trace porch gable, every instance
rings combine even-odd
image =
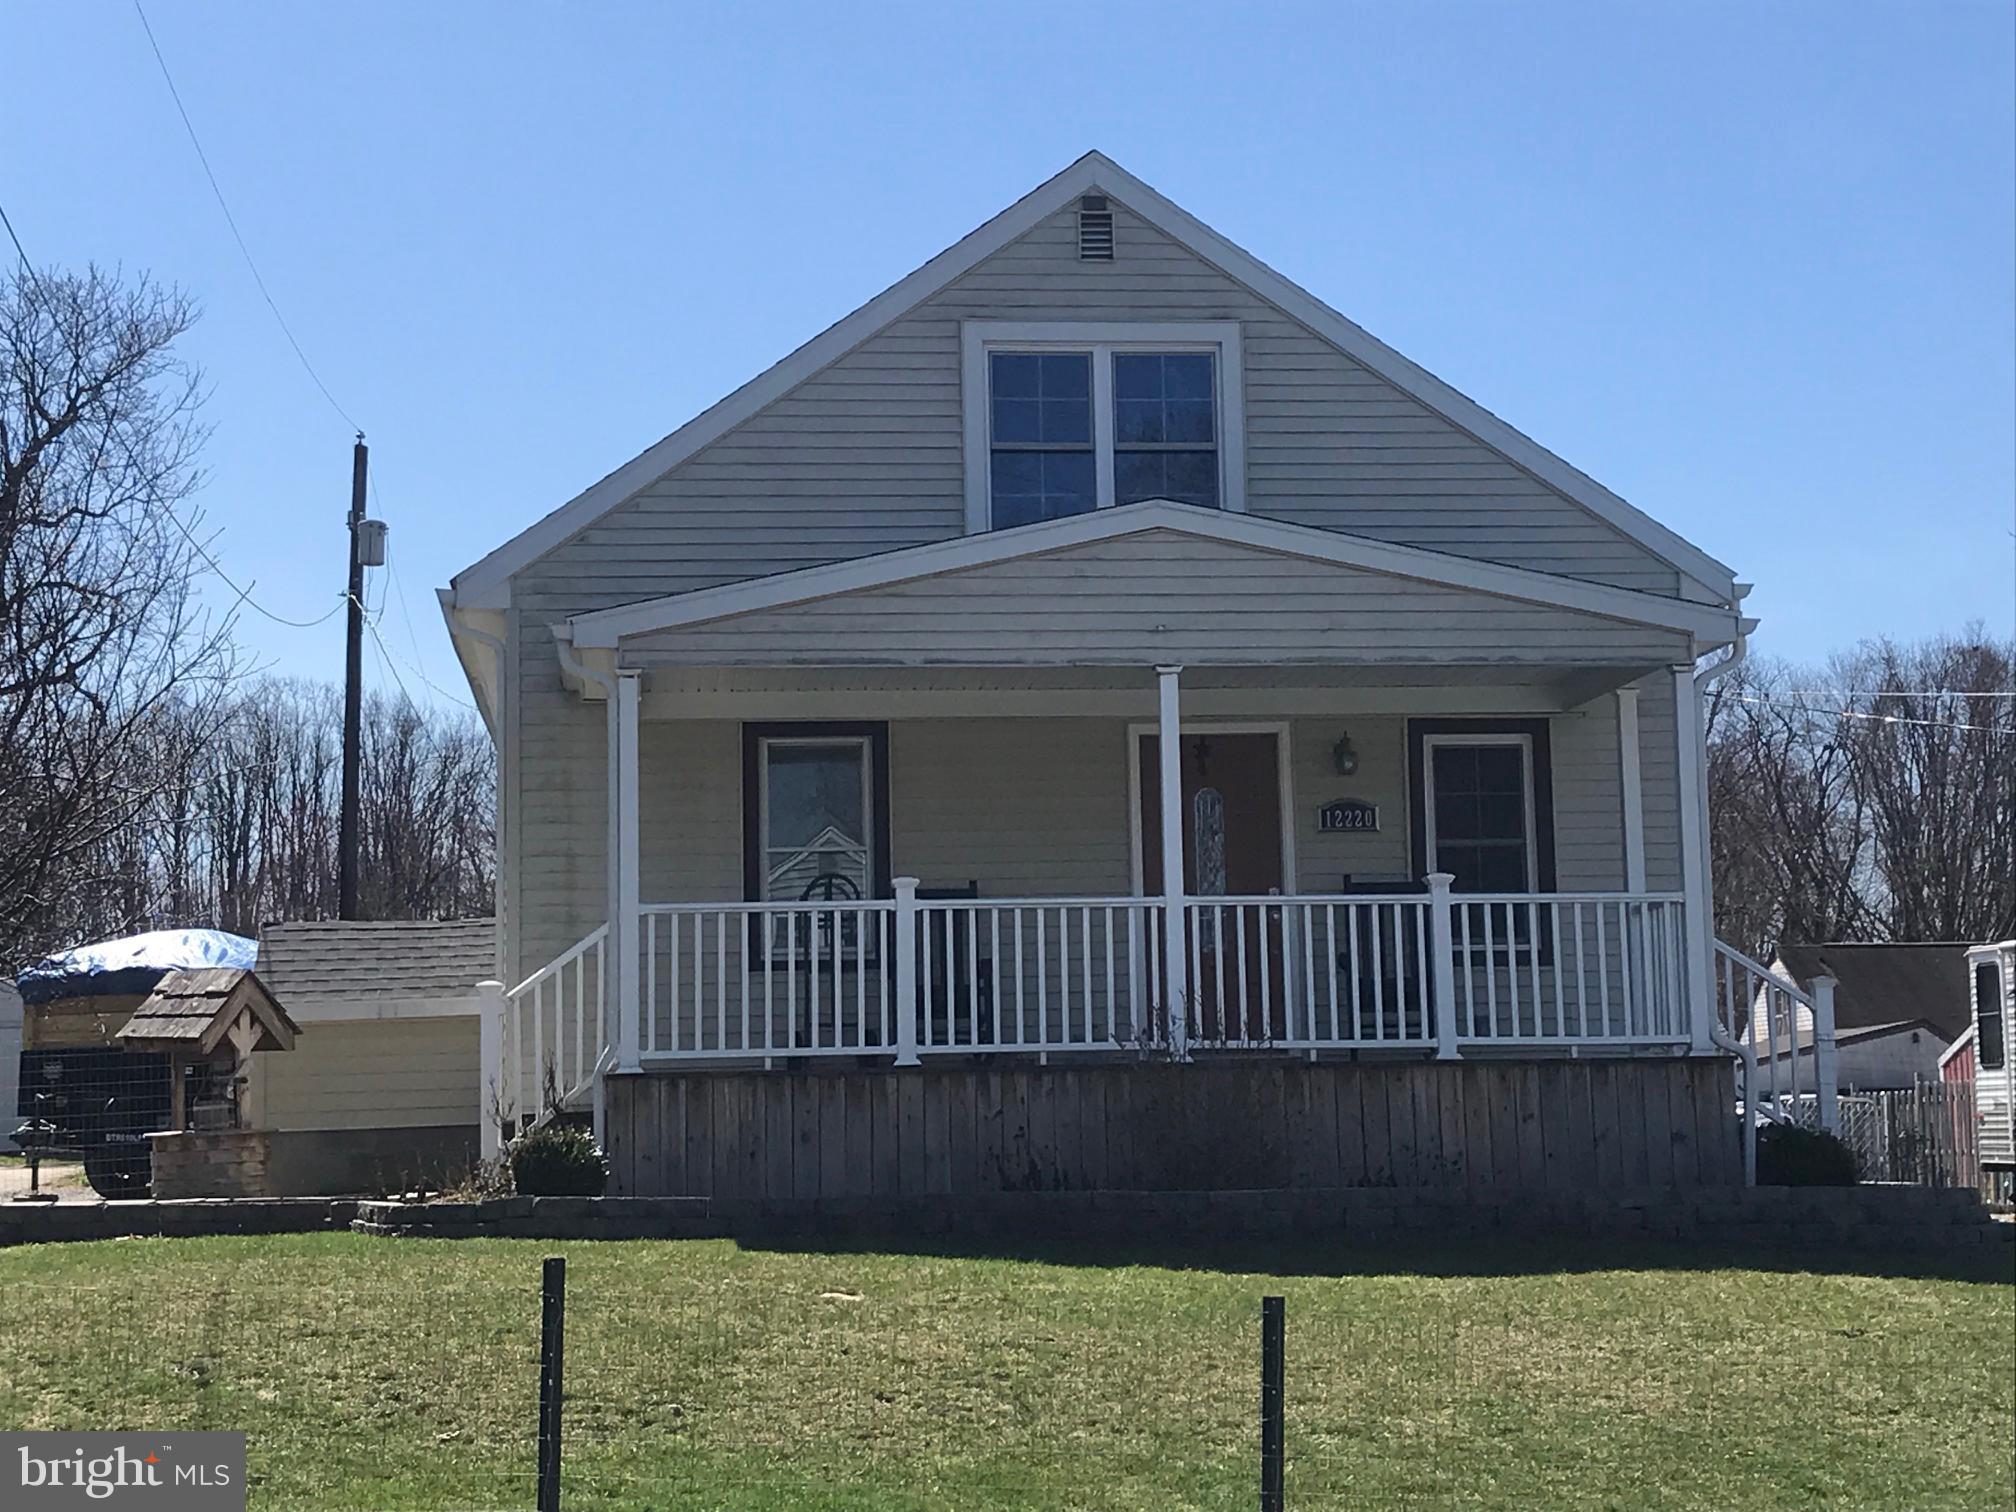
[[[569,625],[574,648],[619,648],[619,660],[631,665],[1146,665],[1166,661],[1229,665],[1543,662],[1548,664],[1654,666],[1684,662],[1735,633],[1734,615],[1626,590],[1605,589],[1346,536],[1155,502],[938,547],[924,548],[576,617]]]

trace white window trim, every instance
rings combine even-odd
[[[961,326],[962,388],[966,521],[969,535],[991,530],[988,354],[993,349],[1038,350],[1045,348],[1091,352],[1096,509],[1114,506],[1111,352],[1170,350],[1211,351],[1216,359],[1219,434],[1220,508],[1229,513],[1245,512],[1245,483],[1243,383],[1240,322],[1032,322],[964,321]]]
[[[1539,841],[1532,736],[1521,733],[1500,733],[1481,731],[1470,733],[1438,733],[1422,737],[1423,835],[1427,862],[1432,870],[1440,870],[1435,828],[1434,757],[1437,749],[1447,747],[1517,747],[1521,752],[1527,884],[1525,890],[1529,894],[1539,894]]]
[[[874,807],[873,749],[868,737],[845,735],[808,735],[804,736],[763,736],[758,739],[758,857],[764,902],[789,902],[797,899],[781,899],[770,896],[771,854],[774,848],[770,842],[770,752],[777,747],[855,747],[859,757],[865,838],[868,864],[862,899],[872,898],[875,887],[875,842],[877,818]]]

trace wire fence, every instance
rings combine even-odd
[[[125,1242],[0,1253],[0,1424],[13,1428],[223,1429],[247,1433],[253,1508],[539,1508],[541,1424],[558,1427],[557,1504],[584,1509],[1220,1509],[1281,1508],[2004,1506],[2009,1503],[2007,1284],[1719,1270],[1666,1258],[1643,1263],[1504,1249],[1437,1266],[1349,1265],[1316,1248],[1237,1257],[1062,1252],[1040,1262],[994,1255],[744,1249],[724,1242],[566,1245],[562,1413],[542,1409],[542,1250],[528,1244],[327,1238]],[[1285,1298],[1279,1342],[1263,1339],[1263,1298]],[[1279,1419],[1262,1418],[1270,1362]]]
[[[1922,1082],[1911,1088],[1843,1093],[1838,1100],[1839,1136],[1856,1155],[1862,1181],[1909,1183],[1937,1187],[1975,1187],[1981,1180],[1974,1088],[1966,1083]]]

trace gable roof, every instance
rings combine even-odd
[[[1929,1019],[1918,1017],[1842,1030],[1837,1028],[1836,1047],[1874,1041],[1911,1031],[1927,1033],[1935,1037],[1942,1047],[1948,1044],[1949,1032]],[[1758,1040],[1758,1053],[1766,1060],[1783,1060],[1794,1055],[1808,1054],[1813,1050],[1814,1036],[1810,1022],[1804,1022],[1792,1039],[1772,1051],[1765,1040]]]
[[[1836,978],[1835,1008],[1837,1032],[1919,1019],[1929,1022],[1947,1040],[1959,1035],[1970,1022],[1971,1012],[1966,963],[1967,944],[1931,943],[1884,944],[1866,943],[1829,943],[1781,945],[1777,954],[1783,970],[1800,982],[1825,974]]]
[[[253,971],[241,968],[206,967],[168,972],[114,1037],[125,1049],[192,1049],[204,1056],[216,1052],[243,1014],[251,1031],[243,1037],[246,1050],[291,1049],[300,1030]]]
[[[1007,530],[986,532],[577,615],[567,622],[576,649],[615,647],[625,638],[947,574],[1153,531],[1167,531],[1342,567],[1349,567],[1694,635],[1704,650],[1730,641],[1740,627],[1736,611],[1308,526],[1155,499]]]
[[[509,578],[631,498],[636,493],[1087,192],[1103,192],[1415,399],[1623,533],[1721,602],[1733,593],[1733,571],[1401,354],[1222,236],[1097,151],[1089,152],[958,242],[636,457],[464,570],[452,580],[457,605],[493,608],[507,600]]]
[[[490,917],[452,921],[318,921],[266,924],[261,929],[257,970],[272,992],[295,1013],[315,1017],[338,1017],[356,1013],[361,1002],[389,1007],[403,1000],[474,999],[475,983],[496,976],[496,920]]]

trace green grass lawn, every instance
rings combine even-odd
[[[1936,1276],[1872,1264],[1862,1274],[1733,1267],[1697,1252],[1606,1250],[1603,1262],[1494,1242],[1410,1259],[1318,1248],[1126,1254],[1060,1245],[1032,1258],[741,1248],[727,1242],[571,1244],[378,1240],[343,1235],[189,1241],[132,1240],[0,1251],[0,1427],[240,1428],[249,1434],[254,1508],[528,1508],[532,1503],[539,1257],[569,1258],[565,1505],[585,1509],[1247,1509],[1256,1504],[1259,1297],[1287,1296],[1289,1504],[1301,1508],[2009,1508],[2016,1499],[2016,1294],[2006,1247]]]

